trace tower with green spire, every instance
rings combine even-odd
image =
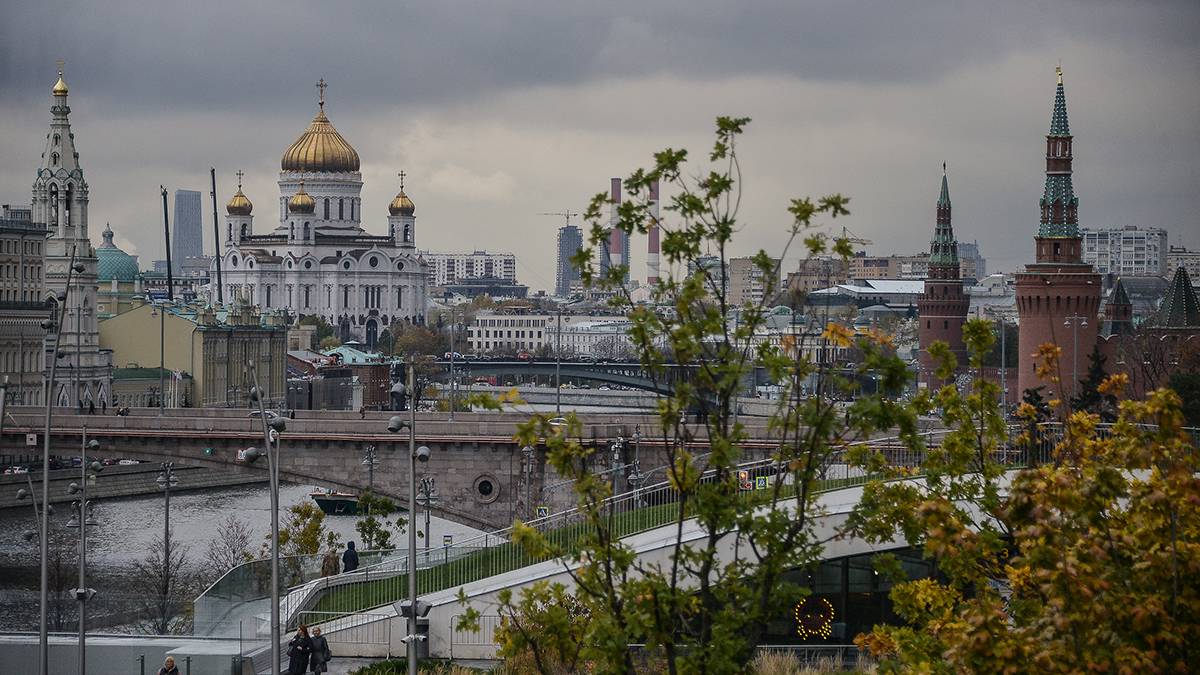
[[[1028,265],[1016,278],[1017,307],[1019,318],[1019,355],[1018,387],[1021,391],[1045,385],[1050,399],[1067,400],[1073,395],[1097,339],[1097,330],[1101,324],[1100,307],[1101,280],[1091,265],[1082,261],[1082,240],[1078,223],[1078,200],[1073,187],[1073,139],[1068,120],[1062,71],[1059,67],[1049,131],[1045,138],[1045,187],[1040,203],[1040,222],[1035,239],[1036,262]],[[1033,354],[1044,344],[1056,345],[1060,351],[1057,370],[1047,382],[1039,379]]]
[[[963,289],[957,246],[951,223],[951,202],[944,162],[940,193],[936,207],[936,225],[930,247],[928,274],[924,284],[924,291],[918,299],[918,336],[920,348],[919,361],[920,365],[919,382],[931,387],[943,385],[933,374],[935,366],[928,350],[935,341],[945,341],[963,367],[967,362],[962,330],[968,314],[970,302]]]

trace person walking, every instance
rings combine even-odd
[[[314,627],[312,641],[312,652],[310,665],[312,673],[323,673],[328,671],[327,662],[333,658],[326,638],[321,635],[321,631],[319,627]]]
[[[96,407],[94,401],[90,400],[88,404],[88,415],[95,415]]]
[[[321,573],[322,577],[333,576],[339,574],[339,559],[335,549],[331,547],[323,557]]]
[[[167,656],[164,661],[164,665],[157,671],[157,675],[180,675],[180,671],[178,669],[172,656]]]
[[[359,562],[359,558],[353,541],[348,542],[346,551],[342,554],[342,572],[354,572],[358,568]]]
[[[106,399],[102,399],[102,415],[107,415],[107,399],[105,398]]]
[[[287,651],[288,661],[288,668],[286,672],[289,675],[304,675],[307,669],[312,652],[312,642],[306,625],[300,624],[296,634],[289,643]]]

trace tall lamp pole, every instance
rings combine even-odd
[[[96,524],[93,516],[92,505],[87,499],[88,471],[88,450],[95,452],[100,449],[100,444],[97,440],[87,441],[87,429],[84,425],[81,438],[81,468],[79,485],[72,484],[68,489],[69,493],[79,492],[81,498],[73,504],[75,513],[65,526],[79,529],[79,553],[78,586],[75,590],[76,599],[79,603],[78,654],[78,674],[84,675],[86,671],[86,604],[96,593],[86,585],[86,557],[87,545],[86,528]],[[94,462],[91,467],[93,471],[98,472],[103,468],[99,462]]]
[[[64,289],[57,298],[60,308],[56,324],[43,322],[43,327],[55,330],[51,360],[45,393],[45,424],[43,438],[42,487],[42,503],[40,525],[40,594],[39,639],[39,675],[49,675],[48,624],[48,555],[49,526],[48,517],[49,510],[50,437],[55,388],[56,365],[60,356],[59,350],[63,325],[65,323],[67,299],[74,273],[82,273],[85,269],[83,264],[76,262],[76,247],[73,246]]]
[[[279,576],[279,452],[280,445],[279,434],[286,430],[286,422],[283,417],[275,416],[268,420],[254,362],[250,360],[249,367],[254,385],[250,393],[251,402],[257,403],[264,436],[264,451],[267,456],[270,492],[271,528],[271,654],[272,672],[279,667],[281,660],[280,601]],[[245,461],[253,463],[261,454],[254,448],[248,448],[243,455]],[[275,448],[271,449],[273,437]]]
[[[1077,355],[1078,353],[1078,329],[1082,327],[1086,328],[1088,324],[1085,316],[1073,315],[1065,318],[1064,326],[1072,328],[1073,334],[1072,369],[1073,398],[1078,397]]]
[[[456,394],[455,359],[456,355],[455,351],[456,347],[455,343],[456,323],[454,308],[451,306],[450,337],[450,404],[449,421],[453,422],[455,418]]]
[[[165,390],[164,380],[165,358],[165,308],[159,309],[157,301],[153,305],[151,317],[157,314],[160,319],[160,358],[159,381],[159,407],[158,415],[163,417],[164,411]]]
[[[409,520],[408,527],[407,579],[408,583],[408,622],[409,632],[405,639],[407,643],[407,662],[409,675],[417,675],[417,647],[418,637],[416,621],[418,617],[416,573],[416,532],[414,519],[417,503],[416,463],[428,461],[430,450],[426,446],[417,447],[415,437],[415,405],[411,404],[415,399],[414,359],[410,358],[408,362],[407,391],[410,397],[409,414],[407,421],[400,415],[391,417],[388,424],[388,431],[395,434],[407,427],[409,440],[408,484],[409,488],[408,507]]]
[[[179,484],[173,468],[173,462],[165,462],[160,464],[160,472],[156,478],[156,482],[164,494],[164,504],[163,575],[161,595],[164,610],[169,606],[170,580],[171,575],[170,516],[170,489]],[[163,611],[164,619],[167,612]]]

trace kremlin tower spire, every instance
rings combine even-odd
[[[920,365],[919,382],[932,387],[944,384],[933,375],[936,365],[928,352],[934,341],[945,341],[957,358],[959,367],[965,367],[968,361],[961,331],[969,310],[969,298],[964,294],[960,273],[957,245],[951,223],[951,203],[944,163],[939,197],[936,206],[936,225],[930,247],[929,267],[923,293],[918,299]]]
[[[1058,67],[1056,89],[1049,130],[1046,136],[1046,173],[1044,193],[1039,203],[1040,221],[1035,240],[1036,262],[1017,275],[1016,283],[1020,349],[1018,385],[1021,391],[1046,385],[1050,391],[1046,398],[1064,400],[1075,393],[1079,377],[1086,372],[1087,357],[1096,343],[1099,321],[1101,282],[1091,265],[1082,261],[1082,242],[1078,222],[1078,199],[1073,190],[1073,141],[1068,120],[1062,71]],[[1061,349],[1057,376],[1061,386],[1038,380],[1033,354],[1046,343],[1057,345]]]

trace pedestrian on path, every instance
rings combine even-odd
[[[312,642],[306,625],[300,624],[296,634],[289,643],[287,652],[288,660],[287,675],[304,675],[307,669],[312,652]]]
[[[171,656],[167,656],[165,659],[164,664],[158,671],[157,675],[181,675],[175,664],[175,659]]]
[[[347,549],[342,556],[342,564],[343,572],[353,572],[358,568],[359,562],[358,554],[355,548],[355,543],[351,540],[347,545]]]
[[[323,673],[328,671],[327,662],[333,658],[326,638],[321,635],[321,631],[319,627],[314,627],[312,640],[311,673]]]

